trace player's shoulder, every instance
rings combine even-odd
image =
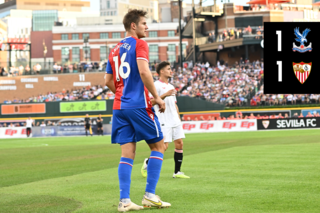
[[[139,39],[135,39],[136,41],[136,46],[142,46],[143,47],[148,46],[147,42],[144,40]]]
[[[162,84],[159,80],[156,80],[154,83],[155,87],[157,88],[161,87],[161,83]]]
[[[169,87],[172,87],[170,88],[175,89],[175,87],[170,83],[168,83]]]

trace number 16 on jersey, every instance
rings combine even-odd
[[[115,64],[116,78],[116,79],[119,83],[120,79],[119,74],[123,80],[129,77],[131,71],[129,63],[125,61],[127,54],[126,52],[122,54],[120,62],[120,67],[119,64],[119,59],[118,61],[119,56],[112,57]],[[124,66],[127,70],[125,74],[124,72]]]

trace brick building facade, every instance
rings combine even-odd
[[[107,59],[110,50],[125,37],[125,31],[123,25],[100,25],[96,26],[92,25],[93,26],[62,27],[53,27],[52,34],[53,39],[52,44],[54,62],[63,63],[61,64],[85,61],[99,62]],[[178,61],[179,51],[179,38],[176,34],[178,23],[153,23],[148,25],[147,37],[143,39],[149,44],[149,58],[150,62],[168,60],[171,62]],[[188,40],[182,40],[184,51],[188,45]],[[86,44],[83,39],[87,36],[89,37],[88,43]],[[87,54],[85,56],[85,50],[87,50]]]

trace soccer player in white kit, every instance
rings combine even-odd
[[[183,138],[186,138],[183,130],[178,107],[176,103],[177,102],[176,95],[176,91],[173,85],[169,83],[169,78],[171,78],[173,74],[169,62],[163,61],[157,66],[156,71],[159,76],[159,80],[154,83],[157,91],[160,96],[165,102],[166,106],[166,111],[160,114],[158,105],[155,105],[155,103],[151,98],[152,105],[154,105],[154,109],[159,120],[160,124],[164,137],[165,150],[167,150],[169,144],[174,140],[175,148],[174,156],[175,166],[175,170],[172,178],[191,178],[182,172],[181,173],[181,168],[183,157]],[[147,178],[147,170],[148,158],[146,158],[141,169],[142,176]]]
[[[29,137],[32,132],[31,133],[32,125],[34,125],[34,120],[31,119],[31,117],[27,117],[29,118],[26,120],[26,125],[27,137]]]

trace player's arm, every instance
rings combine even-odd
[[[139,40],[136,46],[136,50],[137,64],[141,79],[148,90],[152,95],[154,98],[155,103],[159,105],[160,110],[158,111],[163,112],[165,111],[165,104],[158,94],[154,84],[152,75],[150,69],[149,71],[148,58],[148,46],[146,42],[141,40]]]
[[[176,94],[176,90],[174,89],[172,89],[168,91],[160,96],[160,97],[163,101],[165,98],[174,94]],[[154,99],[152,97],[151,102],[153,107],[155,104],[156,104]]]
[[[179,114],[179,109],[177,105],[178,104],[175,104],[176,108],[180,121],[181,121],[181,118]]]
[[[106,70],[105,79],[105,84],[115,95],[116,91],[116,90],[113,78],[113,71],[111,65],[112,64],[108,61]]]

